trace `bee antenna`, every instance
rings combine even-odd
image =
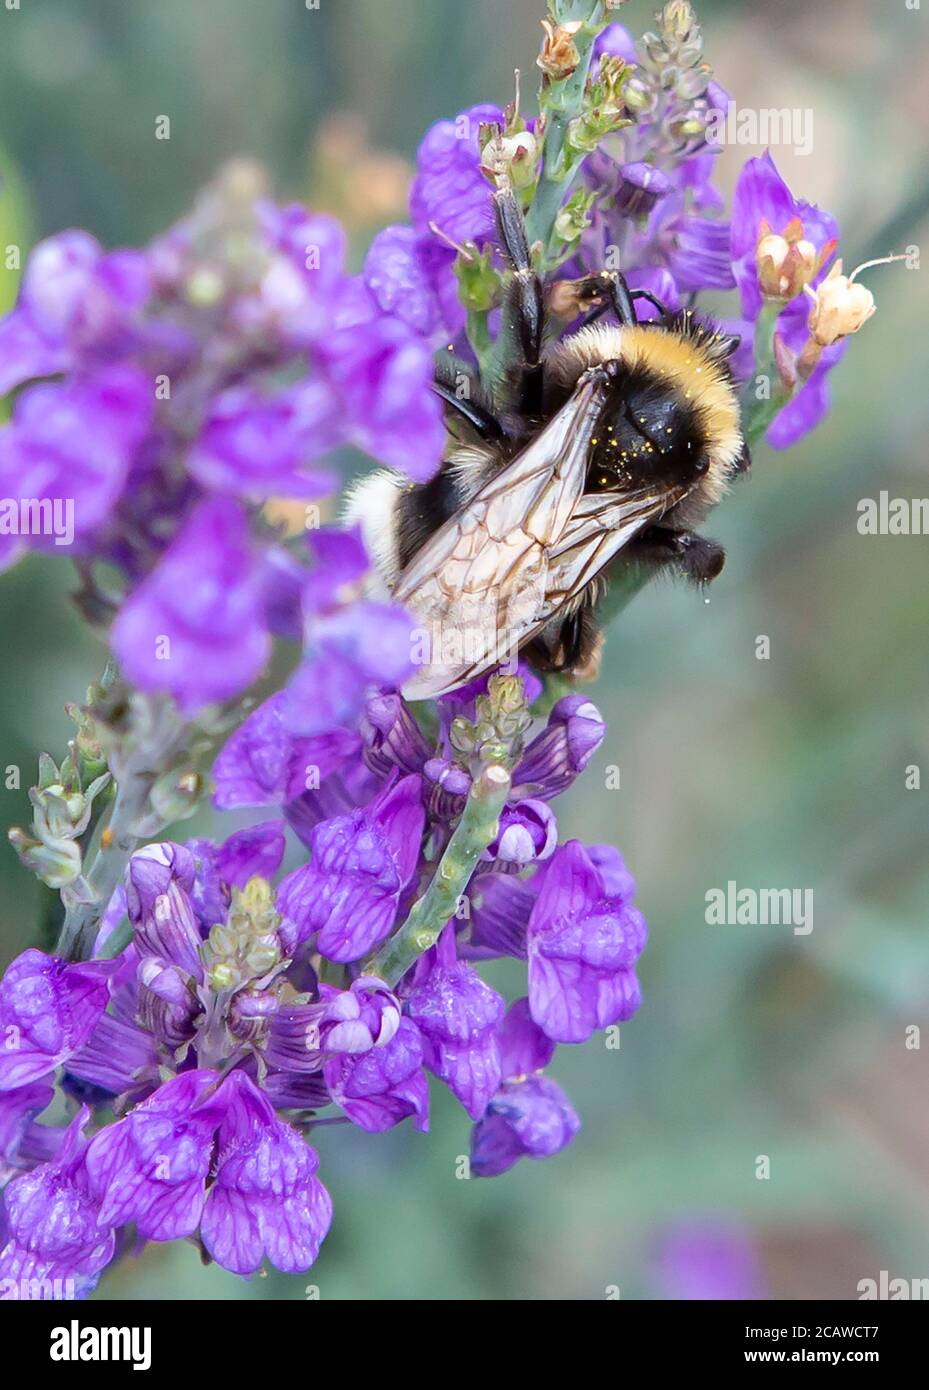
[[[866,261],[858,266],[849,277],[849,283],[853,283],[858,275],[864,270],[874,267],[908,259],[907,253],[898,253]]]
[[[474,253],[468,250],[467,247],[456,241],[442,229],[438,225],[435,221],[430,221],[428,224],[430,231],[437,237],[457,252],[467,263],[471,263],[474,259]]]

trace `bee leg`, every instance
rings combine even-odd
[[[668,527],[652,526],[645,529],[637,539],[625,550],[627,559],[648,563],[660,568],[671,566],[691,583],[700,586],[705,585],[717,577],[725,564],[725,551],[719,543],[686,530],[678,531]]]
[[[595,594],[593,586],[589,586],[580,605],[565,619],[556,621],[525,647],[523,655],[539,671],[566,672],[580,679],[593,679],[598,673],[603,642],[603,634],[596,619],[593,605]]]
[[[523,416],[538,417],[542,406],[543,371],[541,357],[544,321],[543,283],[532,267],[524,217],[519,201],[511,188],[504,188],[494,194],[495,216],[499,240],[512,274],[505,289],[501,317],[501,330],[506,336],[508,350],[507,359],[515,362],[513,377],[514,408]]]
[[[488,400],[479,380],[466,362],[447,351],[437,356],[433,388],[454,414],[447,413],[447,425],[456,434],[455,425],[464,425],[466,440],[468,429],[482,441],[503,439],[503,430],[493,411],[492,403]]]

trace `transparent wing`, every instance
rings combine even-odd
[[[469,681],[512,656],[557,613],[558,609],[574,594],[644,525],[680,498],[667,492],[584,495],[589,446],[605,396],[606,375],[595,370],[582,379],[568,403],[520,455],[480,488],[471,501],[437,531],[401,575],[393,596],[417,617],[417,670],[402,689],[408,699],[434,697]]]

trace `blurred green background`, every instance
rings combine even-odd
[[[201,1266],[192,1247],[153,1247],[104,1276],[96,1298],[291,1298],[411,1299],[578,1299],[670,1297],[682,1290],[657,1252],[692,1224],[750,1241],[758,1289],[780,1298],[854,1298],[863,1277],[929,1277],[929,851],[929,643],[929,537],[861,537],[855,507],[863,496],[929,496],[925,275],[895,266],[868,276],[880,308],[834,375],[834,408],[826,423],[789,456],[758,449],[753,473],[711,521],[729,560],[706,605],[695,592],[656,584],[613,629],[595,697],[611,725],[601,762],[621,768],[616,792],[597,761],[558,807],[562,836],[619,844],[636,876],[652,939],[640,967],[645,1003],[613,1051],[600,1039],[559,1053],[553,1069],[583,1116],[582,1136],[559,1158],[483,1182],[455,1178],[469,1135],[463,1111],[436,1085],[431,1135],[403,1127],[380,1138],[342,1128],[319,1132],[323,1176],[334,1197],[337,1218],[312,1273],[244,1280]],[[351,228],[357,256],[374,227],[400,218],[415,145],[428,124],[476,101],[509,99],[516,64],[532,93],[542,0],[321,0],[317,11],[296,0],[22,0],[20,10],[0,9],[1,164],[0,243],[28,245],[63,226],[86,226],[108,245],[143,242],[177,217],[225,158],[245,153],[266,164],[278,193],[340,212]],[[774,152],[793,189],[839,215],[847,267],[926,236],[928,14],[877,0],[702,2],[707,51],[719,79],[740,105],[813,108],[814,153]],[[61,754],[69,729],[62,710],[100,671],[104,653],[82,634],[69,605],[67,565],[32,557],[0,580],[0,766],[19,765],[27,788],[39,749]],[[733,879],[741,886],[813,888],[816,926],[808,937],[781,926],[707,926],[704,893]],[[0,957],[4,963],[33,940],[38,895],[10,852],[0,860]],[[25,791],[2,790],[4,825],[29,819]],[[649,22],[655,4],[633,0],[620,15],[637,32]],[[729,188],[749,147],[724,153],[721,179]],[[493,969],[491,981],[521,993],[517,966]],[[154,140],[155,116],[171,116],[171,141]],[[923,1027],[923,1048],[907,1050],[905,1029]],[[923,790],[906,790],[906,767],[920,768]],[[770,660],[755,659],[757,635],[770,636]],[[2,303],[15,296],[15,275],[3,272]],[[770,1179],[756,1179],[756,1156],[770,1156]]]

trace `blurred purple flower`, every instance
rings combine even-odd
[[[270,652],[270,638],[263,621],[256,560],[251,548],[246,518],[234,501],[215,497],[200,504],[150,576],[124,604],[113,626],[112,644],[125,675],[143,691],[169,691],[187,715],[210,703],[226,700],[242,692],[265,666]]]

